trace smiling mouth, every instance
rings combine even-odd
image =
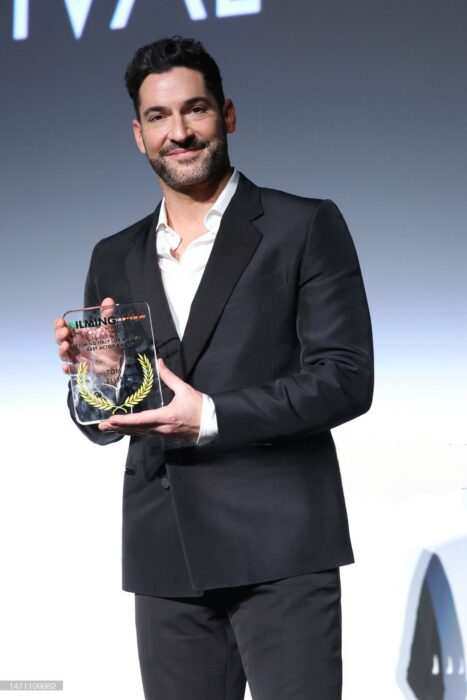
[[[182,159],[186,157],[191,157],[202,149],[201,147],[191,147],[193,148],[181,149],[176,149],[168,153],[167,155],[173,157]]]

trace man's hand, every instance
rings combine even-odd
[[[58,345],[59,356],[62,361],[62,370],[69,375],[73,370],[73,366],[83,361],[92,361],[94,374],[105,374],[112,370],[119,370],[122,359],[122,351],[117,347],[111,347],[107,350],[100,350],[96,352],[91,352],[86,349],[89,344],[86,330],[76,329],[72,332],[63,318],[59,318],[54,321],[55,335],[55,340]],[[95,342],[103,344],[107,340],[111,346],[115,336],[115,330],[111,327],[102,326],[99,330],[93,331]],[[115,304],[113,298],[105,298],[101,303],[103,317],[112,315]]]
[[[202,408],[202,394],[178,377],[168,369],[162,359],[158,359],[158,367],[161,380],[174,392],[174,397],[168,405],[160,408],[127,415],[114,415],[98,424],[101,431],[111,431],[126,435],[134,435],[155,434],[166,437],[184,438],[196,443],[199,434]]]
[[[71,354],[72,336],[71,332],[67,324],[63,318],[59,318],[54,320],[54,333],[55,341],[58,345],[58,353],[62,363],[62,368],[63,372],[69,374],[70,370]]]

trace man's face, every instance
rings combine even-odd
[[[133,120],[134,134],[139,150],[146,155],[156,173],[168,187],[178,191],[186,191],[195,186],[222,178],[229,166],[227,146],[227,134],[235,131],[235,109],[231,100],[227,100],[221,113],[213,95],[207,90],[202,73],[185,67],[176,67],[165,73],[149,75],[140,86],[140,120]]]

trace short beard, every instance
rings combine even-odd
[[[214,139],[208,142],[192,141],[190,143],[178,144],[179,147],[196,147],[206,149],[207,154],[201,163],[196,163],[196,158],[183,160],[183,170],[177,170],[169,165],[167,160],[169,151],[160,152],[156,159],[147,158],[155,172],[167,186],[176,191],[185,192],[196,186],[212,181],[218,181],[223,177],[230,167],[226,137]]]

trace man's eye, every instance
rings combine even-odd
[[[202,113],[206,112],[206,107],[200,105],[196,105],[192,107],[192,112],[196,114],[198,113]]]
[[[159,114],[152,114],[148,119],[149,122],[152,122],[161,120],[163,117],[163,115]]]

